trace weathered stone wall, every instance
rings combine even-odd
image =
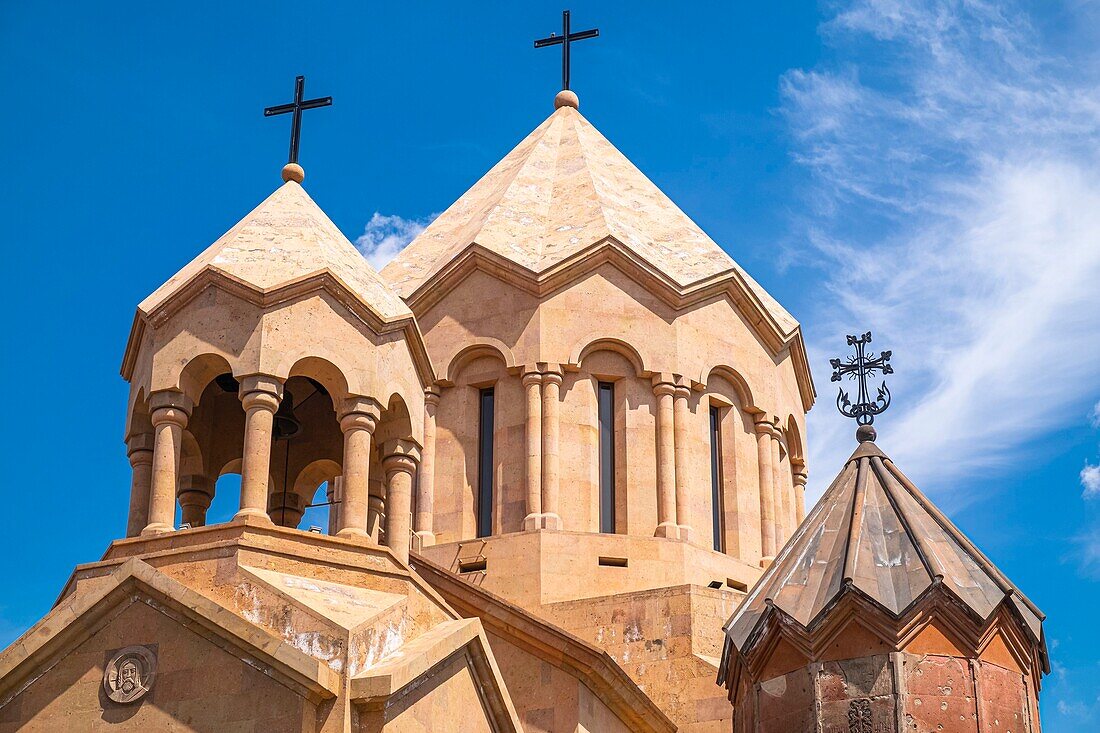
[[[816,663],[760,683],[739,708],[734,730],[770,733],[811,730],[823,733],[928,733],[1039,733],[1029,679],[1016,670],[1010,670],[990,662],[934,654],[920,655],[897,653],[845,660]]]
[[[222,733],[226,731],[263,731],[267,733],[310,733],[316,730],[317,712],[313,705],[257,668],[142,601],[133,602],[100,629],[33,680],[28,687],[0,709],[0,733],[56,733],[61,730],[76,733],[185,730],[197,733]],[[157,670],[151,691],[134,702],[122,704],[108,700],[103,687],[104,669],[114,651],[140,642],[156,645]]]

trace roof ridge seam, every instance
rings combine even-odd
[[[959,544],[961,548],[970,554],[972,559],[992,578],[1000,590],[1008,596],[1015,594],[1019,596],[1031,607],[1031,602],[1015,586],[991,560],[987,557],[936,507],[917,488],[891,461],[893,468],[892,474],[897,474],[896,479],[901,487],[908,492],[917,503],[922,506],[941,529]],[[1031,610],[1038,611],[1037,607]]]
[[[884,494],[905,530],[916,551],[918,556],[932,580],[934,585],[945,576],[944,570],[938,567],[938,563],[933,563],[932,555],[924,543],[924,539],[918,536],[913,530],[911,519],[893,495],[888,484],[887,477],[892,478],[879,456],[870,456],[870,463],[884,489]]]
[[[621,240],[608,218],[606,213],[608,208],[606,199],[596,178],[593,174],[589,156],[585,146],[582,142],[582,130],[583,124],[588,122],[578,111],[577,118],[573,123],[580,155],[584,163],[584,170],[586,175],[591,183],[593,192],[597,195],[599,217],[603,222],[608,235],[626,249],[626,245]],[[661,269],[647,260],[647,264],[655,270]],[[645,260],[638,252],[633,253],[640,259]]]
[[[856,558],[858,551],[858,535],[862,533],[863,521],[863,503],[865,499],[868,477],[864,460],[857,460],[857,473],[852,502],[845,551],[844,562],[842,568],[842,584],[854,584],[854,574]]]

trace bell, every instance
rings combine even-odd
[[[301,424],[295,417],[293,413],[293,400],[292,395],[286,391],[273,420],[273,431],[275,440],[286,440],[298,434],[301,429]]]

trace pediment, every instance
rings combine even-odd
[[[62,599],[52,611],[0,654],[0,701],[9,699],[39,672],[94,635],[126,607],[136,603],[143,603],[155,608],[239,658],[259,666],[266,674],[313,703],[332,698],[341,692],[340,676],[321,663],[246,621],[209,598],[190,589],[138,559],[130,559],[117,568],[102,582],[84,592],[71,593]]]

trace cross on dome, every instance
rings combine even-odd
[[[313,109],[332,105],[332,97],[328,96],[309,100],[303,100],[304,92],[304,76],[297,76],[295,83],[295,93],[294,102],[265,108],[264,115],[268,117],[292,112],[292,120],[290,146],[288,163],[283,172],[284,181],[292,179],[300,183],[304,178],[304,172],[298,164],[302,114],[304,110]]]
[[[879,387],[875,399],[871,401],[867,381],[879,372],[884,375],[894,373],[889,361],[892,355],[892,351],[883,351],[877,358],[873,352],[866,352],[864,347],[872,341],[872,334],[868,331],[861,336],[847,335],[847,345],[855,347],[855,355],[848,357],[846,361],[836,358],[829,360],[834,370],[830,381],[837,382],[846,377],[856,380],[858,384],[857,401],[853,405],[847,393],[841,386],[837,399],[838,410],[846,417],[854,418],[860,427],[857,431],[857,438],[862,442],[875,439],[874,431],[871,427],[875,416],[886,410],[890,406],[891,395],[884,381]]]
[[[541,48],[556,45],[562,45],[562,90],[570,90],[570,48],[571,42],[594,38],[599,36],[599,29],[593,29],[572,33],[570,29],[570,10],[563,10],[563,25],[562,36],[552,34],[548,37],[534,41],[534,48]]]

